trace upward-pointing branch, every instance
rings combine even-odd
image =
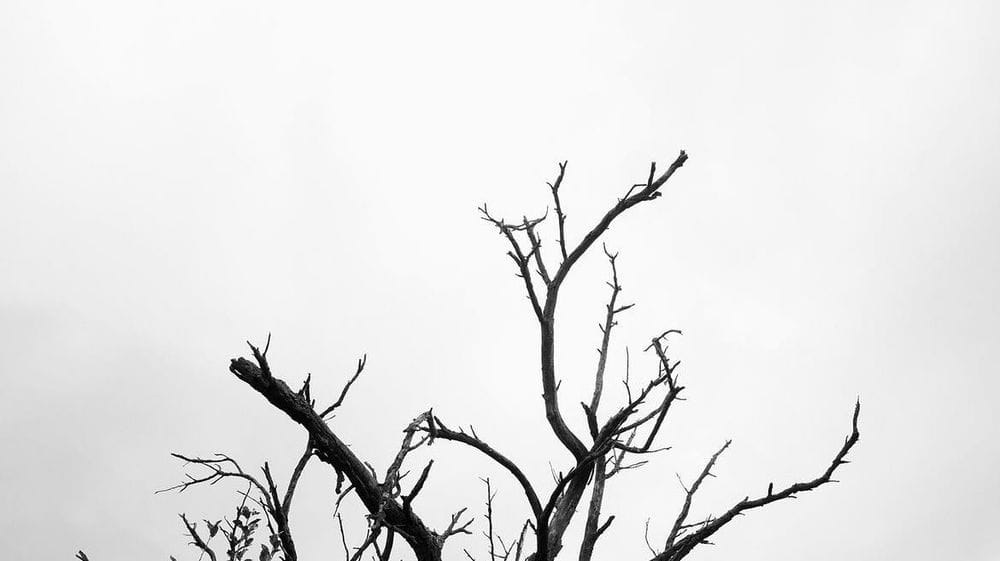
[[[388,495],[373,474],[348,446],[335,435],[326,422],[303,395],[291,390],[284,381],[273,376],[264,354],[251,345],[256,364],[244,358],[232,359],[230,367],[231,372],[259,393],[273,405],[306,429],[318,458],[346,477],[369,513],[380,515],[386,525],[403,536],[412,548],[418,561],[440,561],[443,542],[411,509],[405,509],[395,498]]]
[[[678,561],[686,556],[696,546],[707,541],[711,536],[736,517],[749,510],[761,507],[786,498],[794,498],[799,493],[810,491],[833,481],[832,477],[837,468],[849,462],[845,459],[847,455],[860,438],[858,423],[860,411],[860,401],[855,406],[852,421],[852,433],[845,438],[844,443],[826,470],[818,477],[810,481],[795,483],[775,493],[773,484],[769,485],[766,495],[752,500],[749,495],[718,517],[711,517],[697,524],[692,525],[693,531],[671,544],[662,552],[653,557],[652,561]],[[706,471],[711,468],[718,453],[706,467]],[[689,500],[693,490],[688,493]]]

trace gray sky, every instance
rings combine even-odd
[[[629,184],[644,179],[650,159],[667,165],[682,147],[692,156],[656,202],[634,209],[606,237],[619,258],[625,300],[639,304],[623,317],[608,376],[620,379],[628,344],[635,378],[650,376],[656,366],[640,351],[651,334],[673,327],[686,331],[675,349],[689,393],[663,434],[672,449],[644,468],[611,481],[606,512],[618,518],[597,548],[598,559],[647,559],[642,527],[662,542],[682,498],[675,472],[690,480],[724,439],[735,439],[695,506],[696,513],[720,512],[745,495],[820,474],[846,435],[853,399],[862,396],[862,441],[836,484],[734,521],[696,559],[989,560],[1000,550],[1000,438],[994,401],[1000,389],[992,348],[1000,335],[997,283],[1000,272],[1000,45],[995,2],[653,2],[628,5],[508,3],[487,8],[466,3],[198,2],[11,0],[0,5],[0,406],[0,481],[7,506],[0,514],[11,559],[68,559],[81,547],[95,560],[193,558],[175,514],[226,515],[236,488],[219,486],[175,496],[151,494],[183,476],[168,452],[230,452],[252,469],[267,457],[285,478],[305,439],[295,426],[227,372],[228,360],[273,332],[271,359],[278,374],[295,384],[312,371],[315,396],[333,398],[363,352],[370,366],[333,426],[359,453],[384,470],[407,421],[430,406],[452,424],[468,425],[518,461],[541,486],[569,461],[545,427],[536,366],[536,329],[501,239],[476,216],[479,203],[512,217],[544,211],[557,160],[570,160],[564,190],[569,238],[575,241]],[[575,427],[583,426],[574,404],[588,396],[606,287],[606,263],[595,255],[580,265],[560,302],[561,397]],[[418,512],[436,528],[461,506],[482,510],[481,475],[494,477],[503,531],[512,535],[526,510],[514,482],[469,451],[438,443],[430,450],[438,459]],[[292,523],[305,556],[341,555],[330,511],[333,475],[317,462],[304,477]],[[455,539],[445,554],[460,560],[462,547],[482,551],[480,538]]]

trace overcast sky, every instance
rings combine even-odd
[[[650,518],[650,541],[662,543],[683,497],[675,472],[689,482],[724,439],[735,440],[694,505],[695,514],[718,513],[749,494],[820,475],[848,433],[854,399],[862,397],[862,440],[836,484],[737,519],[692,559],[992,560],[1000,549],[1000,431],[997,423],[1000,251],[1000,11],[992,1],[810,1],[591,3],[401,3],[6,0],[0,6],[0,474],[6,558],[67,560],[81,547],[95,560],[198,558],[185,544],[176,512],[203,518],[227,515],[238,488],[222,485],[177,495],[152,495],[184,475],[168,452],[229,452],[253,470],[267,458],[284,479],[305,442],[303,432],[227,371],[228,360],[273,332],[270,358],[277,374],[296,386],[308,371],[320,402],[334,398],[360,355],[368,352],[368,368],[333,425],[339,435],[382,471],[409,420],[430,406],[449,423],[467,425],[520,463],[541,488],[570,461],[545,426],[537,364],[537,330],[502,239],[477,217],[478,204],[512,218],[544,212],[557,161],[569,160],[563,191],[569,240],[574,242],[655,160],[665,167],[684,148],[691,157],[655,202],[631,210],[608,234],[631,310],[623,315],[609,362],[609,405],[620,398],[626,344],[631,350],[633,380],[653,376],[656,363],[642,351],[651,335],[671,327],[685,330],[673,349],[689,398],[672,411],[662,439],[673,448],[644,468],[611,480],[605,512],[618,518],[597,547],[596,559],[648,559],[643,527]],[[606,288],[607,263],[596,253],[575,269],[560,300],[558,349],[563,407],[574,427],[584,427],[575,404],[589,396]],[[438,458],[417,512],[437,529],[462,505],[482,515],[482,475],[494,480],[501,532],[512,536],[528,511],[514,481],[470,451],[440,443],[412,459]],[[304,560],[342,555],[331,511],[334,474],[317,462],[303,478],[292,522]],[[446,549],[446,559],[461,559],[463,546],[484,558],[481,537],[458,537]],[[345,522],[356,544],[364,524],[354,503]]]

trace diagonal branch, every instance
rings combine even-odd
[[[411,508],[412,501],[414,500],[422,489],[428,477],[434,462],[432,458],[426,465],[422,471],[417,481],[414,485],[409,494],[403,496],[403,506],[405,510]]]
[[[511,251],[507,254],[515,263],[518,268],[518,277],[522,278],[531,304],[537,319],[543,322],[542,307],[535,289],[530,270],[530,259],[538,253],[539,245],[536,241],[532,241],[532,248],[526,256],[513,233],[519,231],[532,229],[546,217],[531,220],[525,219],[521,225],[511,225],[490,215],[486,204],[478,209],[482,215],[482,219],[493,224],[508,241],[511,246]]]
[[[307,461],[312,455],[311,443],[309,443],[305,452],[302,456],[294,469],[283,500],[280,496],[272,475],[268,462],[264,463],[263,470],[268,488],[268,500],[264,506],[277,526],[277,536],[280,542],[282,550],[285,554],[285,561],[297,561],[297,552],[289,525],[289,513],[292,497],[300,475]]]
[[[720,516],[705,520],[698,528],[679,539],[671,546],[655,556],[652,561],[678,561],[687,555],[698,545],[706,542],[714,534],[737,516],[749,510],[761,507],[788,498],[794,498],[800,493],[813,490],[825,484],[835,481],[832,477],[838,467],[849,462],[845,458],[859,440],[860,436],[858,421],[860,413],[860,401],[855,406],[852,421],[852,433],[845,438],[844,443],[826,470],[818,477],[810,481],[795,483],[775,493],[773,484],[769,485],[766,495],[752,500],[749,495]]]
[[[343,388],[337,401],[320,413],[320,417],[325,418],[337,408],[341,406],[351,386],[358,378],[362,372],[367,362],[367,356],[366,354],[358,361],[355,374],[350,378]]]
[[[412,548],[419,561],[440,561],[441,547],[436,535],[414,512],[405,509],[394,499],[385,497],[381,486],[374,475],[356,455],[330,428],[321,416],[303,396],[291,390],[284,381],[273,376],[265,356],[255,347],[251,345],[256,364],[244,358],[233,359],[229,370],[238,378],[263,396],[270,403],[306,429],[313,443],[317,457],[345,476],[369,513],[382,515],[386,524],[403,536]]]
[[[532,250],[529,252],[534,256],[538,272],[546,286],[551,285],[551,280],[546,266],[542,257],[540,237],[535,233],[535,224],[530,224],[525,216],[524,221],[524,228],[531,244]]]
[[[472,517],[460,524],[462,516],[468,508],[462,508],[458,511],[451,515],[451,519],[449,524],[445,531],[440,534],[438,538],[442,544],[450,537],[457,534],[471,534],[468,528],[474,520],[476,518]]]
[[[688,490],[687,488],[685,501],[666,540],[665,549],[669,549],[673,544],[685,523],[695,494],[707,476],[711,475],[710,471],[716,462],[718,458],[728,447],[732,443],[728,439],[723,446],[714,454],[713,454],[701,473]]]
[[[281,508],[286,518],[289,513],[292,499],[300,477],[308,461],[314,454],[311,438],[307,443],[306,449],[302,455],[294,468],[291,476],[283,499],[281,502]]]
[[[195,523],[189,522],[184,513],[179,515],[188,533],[192,540],[192,545],[194,545],[203,552],[208,555],[211,561],[216,561],[216,554],[207,544],[197,532]]]
[[[682,167],[688,158],[686,152],[682,150],[666,172],[654,180],[655,172],[655,162],[651,167],[649,178],[641,190],[633,192],[634,188],[614,205],[585,236],[578,246],[566,257],[553,279],[553,284],[558,286],[567,275],[572,267],[608,228],[616,218],[630,208],[642,202],[654,200],[660,196],[660,189],[680,167]]]

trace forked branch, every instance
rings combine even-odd
[[[855,405],[852,421],[852,430],[828,467],[819,477],[809,481],[795,483],[775,493],[772,482],[764,496],[754,499],[747,496],[721,515],[709,518],[692,526],[690,532],[673,542],[668,538],[667,547],[660,553],[653,557],[652,561],[678,561],[687,555],[698,545],[707,542],[709,538],[737,516],[749,510],[761,507],[783,499],[794,498],[800,493],[813,490],[825,484],[835,481],[832,477],[837,468],[849,462],[845,459],[847,455],[860,438],[858,423],[860,411],[860,400]],[[712,459],[703,474],[710,470],[715,460],[722,451],[721,449]],[[685,505],[689,506],[690,497],[695,493],[693,485]],[[686,517],[686,510],[682,510],[682,514]],[[679,532],[671,531],[672,535]]]

